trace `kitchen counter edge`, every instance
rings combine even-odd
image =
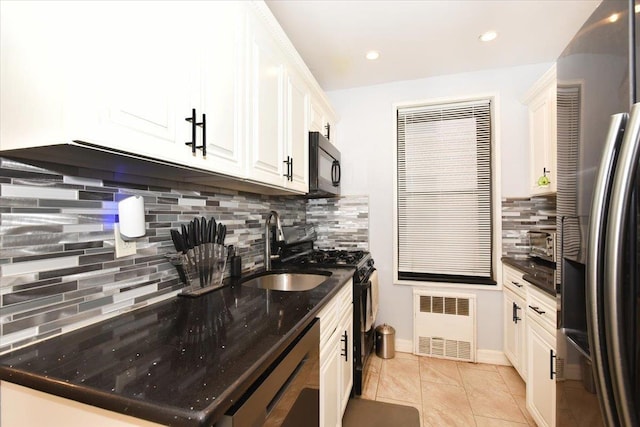
[[[69,382],[29,371],[0,364],[0,380],[5,381],[57,396],[111,411],[161,424],[185,426],[210,426],[215,424],[233,404],[235,400],[244,395],[260,376],[313,320],[322,307],[353,277],[354,268],[326,269],[338,273],[335,282],[318,303],[305,314],[268,352],[257,358],[251,368],[233,382],[233,389],[228,389],[211,405],[202,411],[192,411],[187,408],[178,408],[130,398],[114,393],[109,393],[99,389]],[[168,303],[185,297],[177,296],[169,300],[128,312],[74,331],[89,330],[115,321],[122,316],[137,312],[157,310]],[[1,355],[0,359],[21,350],[37,348],[37,346],[63,336],[58,335],[41,342]],[[225,279],[225,287],[211,291],[216,292],[240,285],[241,279]],[[264,270],[253,270],[242,278],[258,273]]]

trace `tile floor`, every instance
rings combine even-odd
[[[537,426],[526,410],[525,397],[525,384],[513,367],[461,362],[427,357],[420,357],[412,354],[396,352],[394,359],[381,359],[374,355],[368,360],[369,365],[364,382],[362,398],[392,403],[414,406],[420,413],[422,427],[453,427],[457,426],[496,427],[516,427]]]

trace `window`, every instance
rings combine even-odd
[[[492,160],[493,156],[492,115],[492,99],[480,99],[471,101],[432,105],[425,105],[396,108],[397,120],[395,243],[396,282],[446,282],[477,285],[495,285],[494,269],[495,255],[494,232]]]

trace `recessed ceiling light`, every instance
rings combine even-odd
[[[608,21],[612,23],[616,22],[619,18],[619,14],[617,13],[613,13],[608,19]]]
[[[636,4],[634,7],[635,14],[636,13],[640,13],[640,4]]]
[[[479,40],[486,42],[491,41],[497,38],[497,32],[493,31],[487,31],[479,36]]]
[[[370,60],[375,60],[379,58],[379,52],[374,50],[373,50],[366,53],[366,58]]]

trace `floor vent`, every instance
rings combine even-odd
[[[476,340],[475,295],[469,294],[455,294],[435,292],[423,290],[414,290],[414,352],[419,355],[423,355],[465,361],[476,362]]]

